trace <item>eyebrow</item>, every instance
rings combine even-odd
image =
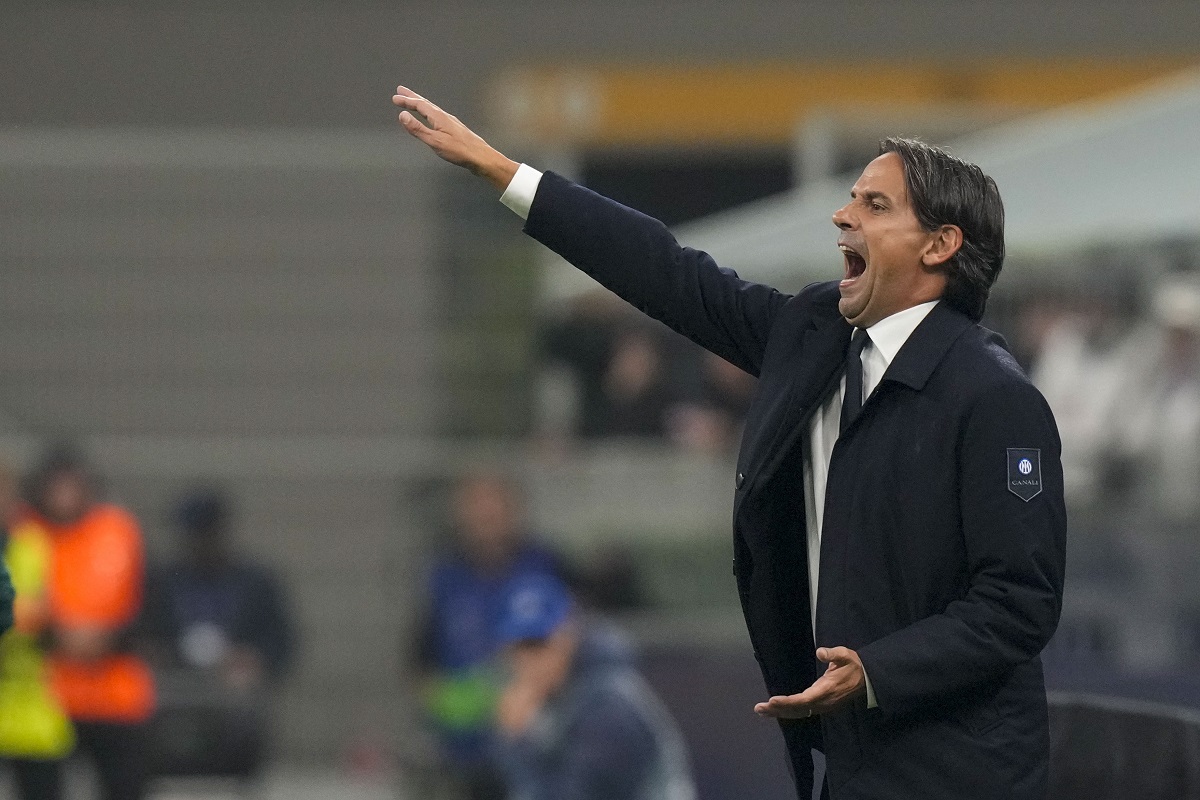
[[[863,191],[861,197],[868,202],[875,200],[883,200],[889,203],[893,202],[891,198],[883,192],[875,191]],[[852,189],[850,195],[852,199],[858,199],[860,195],[859,193]]]

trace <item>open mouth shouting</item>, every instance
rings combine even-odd
[[[866,271],[867,265],[866,259],[855,246],[840,239],[838,245],[844,256],[845,266],[844,277],[839,286],[844,289],[850,286]]]

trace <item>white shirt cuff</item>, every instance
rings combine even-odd
[[[500,202],[511,210],[524,220],[527,219],[542,176],[541,172],[522,163],[500,198]]]
[[[878,706],[877,700],[869,677],[864,668],[863,673],[866,686],[867,706],[868,709],[877,708]]]

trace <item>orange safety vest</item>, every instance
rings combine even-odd
[[[66,526],[39,519],[35,520],[47,529],[52,550],[48,592],[49,623],[56,628],[89,627],[116,631],[134,621],[142,601],[143,563],[142,540],[138,524],[131,514],[115,505],[96,505],[79,520]],[[78,720],[131,723],[146,721],[154,710],[155,692],[153,677],[147,665],[135,654],[116,653],[88,663],[53,653],[48,661],[53,689],[70,717]]]

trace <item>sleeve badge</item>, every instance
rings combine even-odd
[[[1027,502],[1042,492],[1042,478],[1040,462],[1040,449],[1022,448],[1007,448],[1007,462],[1008,490]]]

